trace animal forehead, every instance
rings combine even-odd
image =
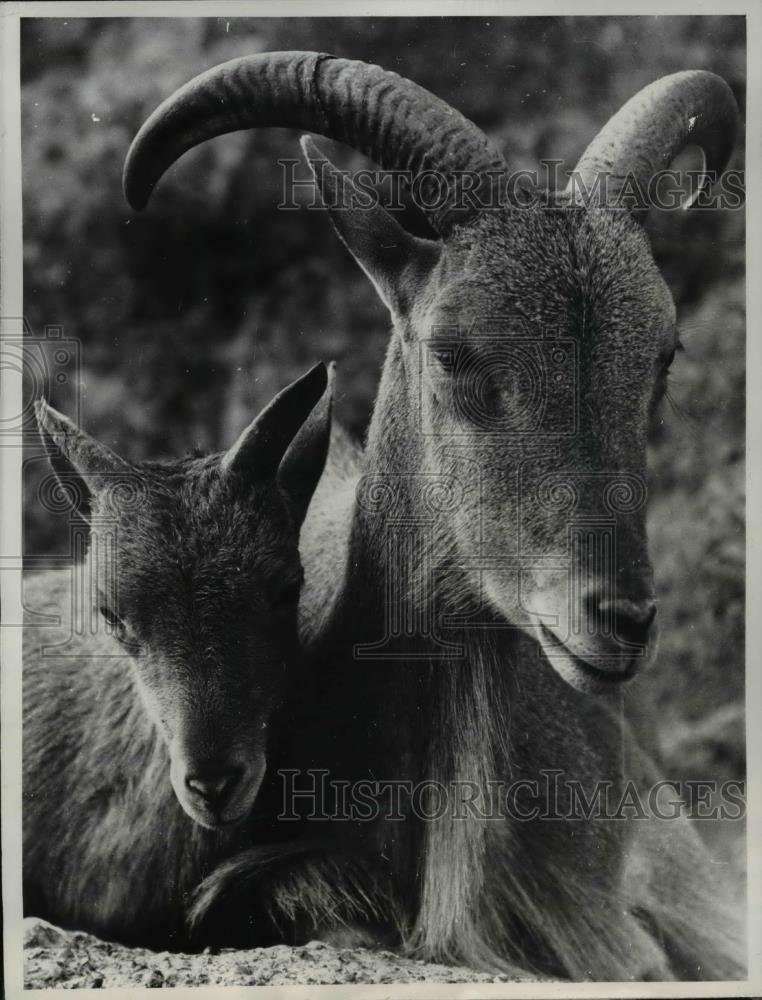
[[[101,513],[114,518],[118,549],[128,569],[151,563],[155,572],[208,572],[210,568],[230,568],[236,572],[258,569],[265,575],[282,564],[289,564],[297,558],[296,534],[276,485],[242,488],[238,483],[225,481],[214,468],[196,463],[177,463],[170,465],[146,465],[139,470],[138,489],[123,499],[117,489],[102,506]]]
[[[526,209],[502,213],[486,213],[472,228],[460,230],[443,256],[439,285],[426,316],[429,336],[446,338],[448,329],[459,336],[483,334],[487,343],[502,336],[555,336],[561,334],[579,339],[595,335],[599,340],[641,333],[647,337],[673,322],[673,305],[652,258],[647,239],[640,226],[622,211]]]
[[[206,533],[194,536],[183,532],[175,534],[159,530],[155,523],[146,530],[123,530],[117,538],[115,572],[104,581],[104,592],[110,593],[112,580],[118,596],[119,611],[130,623],[147,637],[167,636],[169,626],[199,638],[216,635],[229,643],[242,631],[257,630],[263,623],[259,613],[268,613],[269,603],[278,591],[289,584],[298,585],[301,579],[301,567],[297,546],[263,526],[255,532],[238,535],[220,533],[216,538]]]

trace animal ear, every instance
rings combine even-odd
[[[441,242],[417,238],[409,233],[379,204],[362,207],[369,199],[368,192],[361,192],[350,179],[324,156],[309,136],[301,138],[301,145],[337,234],[370,279],[383,302],[395,317],[404,316],[410,309],[421,285],[441,257]]]
[[[221,470],[226,474],[237,474],[248,485],[257,485],[275,481],[286,452],[313,409],[321,399],[328,384],[328,375],[325,364],[320,363],[280,392],[241,434],[235,443],[221,459]]]
[[[325,466],[330,443],[335,376],[335,363],[331,363],[328,368],[327,382],[323,393],[299,430],[288,448],[278,469],[277,480],[280,487],[288,498],[296,523],[301,525]]]
[[[113,483],[115,478],[133,478],[136,470],[107,447],[98,442],[78,428],[72,421],[48,405],[45,399],[35,401],[35,413],[39,431],[51,465],[64,490],[71,496],[72,506],[85,517],[89,517],[92,498],[99,490]]]

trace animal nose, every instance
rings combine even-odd
[[[614,600],[598,600],[597,605],[597,614],[602,620],[607,631],[612,632],[615,637],[624,642],[640,646],[647,645],[649,632],[657,611],[655,603],[652,599],[636,601],[621,598]]]
[[[204,801],[208,807],[214,810],[220,810],[224,804],[230,797],[241,776],[241,769],[229,769],[224,771],[192,773],[185,777],[186,785],[193,793]]]

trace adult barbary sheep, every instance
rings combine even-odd
[[[425,821],[408,806],[403,823],[381,807],[369,822],[305,823],[301,838],[280,857],[254,846],[209,878],[195,908],[200,927],[232,901],[250,900],[260,927],[274,925],[285,935],[313,934],[342,921],[379,928],[422,956],[492,969],[528,968],[563,978],[739,978],[744,968],[742,915],[686,820],[564,818],[574,782],[591,798],[603,784],[646,792],[659,775],[621,717],[622,688],[653,651],[655,604],[645,525],[646,440],[650,414],[662,396],[677,344],[674,306],[641,227],[642,207],[612,209],[594,183],[602,174],[641,193],[688,143],[703,147],[708,171],[723,171],[733,144],[738,109],[726,84],[711,72],[681,72],[657,81],[632,98],[587,148],[575,170],[582,183],[559,197],[510,189],[508,164],[480,129],[424,89],[376,66],[309,52],[279,52],[241,58],[209,70],[165,100],[139,131],[125,165],[125,191],[133,207],[143,208],[163,171],[188,149],[220,133],[261,126],[298,127],[343,141],[387,169],[409,171],[438,240],[414,238],[376,203],[362,211],[363,196],[306,141],[305,149],[330,206],[337,188],[353,197],[330,213],[339,235],[373,282],[393,318],[394,327],[364,455],[353,477],[329,465],[302,532],[306,676],[294,754],[305,788],[321,768],[336,782],[427,782],[475,790],[487,806],[501,778],[531,783],[544,774],[560,773],[560,811],[545,819],[486,821],[471,809]],[[508,202],[481,197],[497,188],[508,192]],[[337,808],[328,791],[325,813]]]
[[[298,531],[328,451],[330,399],[325,366],[319,365],[280,393],[225,454],[138,464],[127,463],[43,402],[36,404],[40,432],[65,496],[76,501],[90,523],[89,553],[83,564],[30,576],[25,589],[26,606],[33,611],[25,627],[23,756],[24,912],[124,943],[175,949],[190,946],[185,918],[188,895],[220,859],[250,843],[254,804],[265,774],[269,725],[281,698],[284,679],[297,654],[297,603],[303,575],[298,552]],[[40,621],[46,613],[59,621],[55,628]]]

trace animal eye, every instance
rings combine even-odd
[[[454,346],[441,345],[443,346],[430,346],[429,350],[432,358],[447,372],[452,372],[455,366],[457,351]]]
[[[684,350],[683,344],[678,340],[673,348],[665,360],[664,365],[665,372],[668,372],[675,359],[677,353]]]
[[[127,628],[123,619],[105,604],[99,607],[100,612],[112,633],[119,642],[126,643],[127,633]]]
[[[468,376],[479,361],[479,357],[475,350],[470,345],[462,344],[445,344],[430,346],[430,353],[447,373],[459,376]]]

